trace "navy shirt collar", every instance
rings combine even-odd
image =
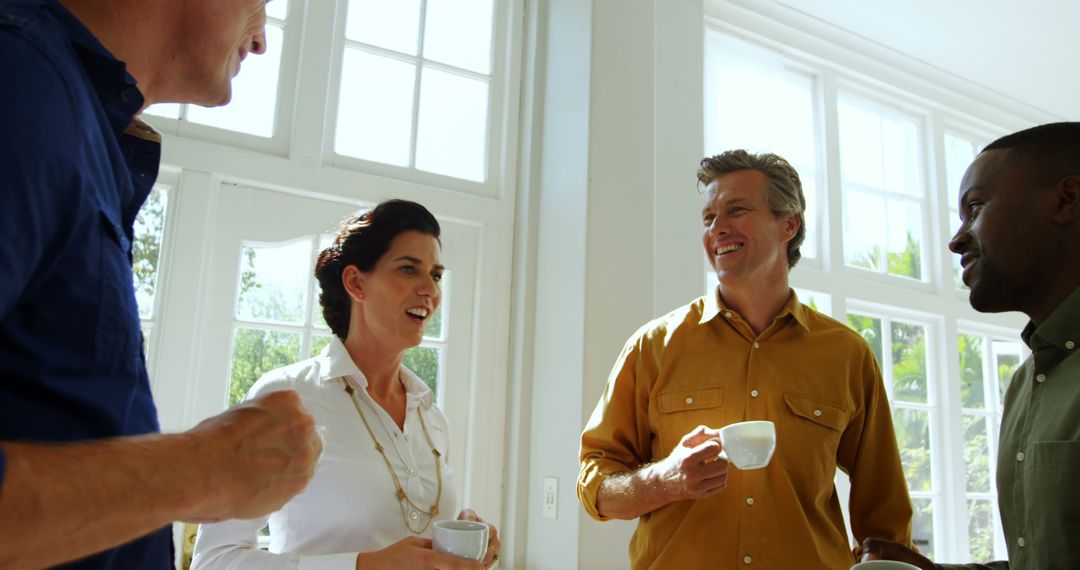
[[[84,66],[105,112],[113,132],[118,135],[126,130],[143,105],[145,99],[136,84],[136,80],[127,72],[125,63],[119,60],[93,35],[91,31],[57,0],[46,0],[46,6],[64,29]]]

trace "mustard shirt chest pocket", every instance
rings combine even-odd
[[[658,395],[657,408],[659,413],[658,424],[659,452],[663,455],[654,459],[665,458],[684,436],[700,424],[719,429],[721,420],[720,414],[723,398],[723,389],[719,387],[690,387],[692,388],[668,389]]]
[[[786,393],[784,397],[784,405],[777,431],[777,454],[783,467],[791,473],[815,479],[833,479],[836,468],[836,456],[840,437],[848,422],[849,412],[840,407],[811,397]]]

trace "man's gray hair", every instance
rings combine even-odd
[[[771,153],[754,154],[742,149],[735,149],[702,159],[697,174],[699,184],[702,188],[721,176],[733,172],[744,170],[756,170],[762,172],[769,180],[768,204],[775,218],[797,215],[799,219],[799,226],[794,236],[787,244],[787,255],[789,268],[793,268],[801,257],[800,248],[805,238],[804,214],[806,207],[806,203],[799,175],[789,162],[778,155]]]

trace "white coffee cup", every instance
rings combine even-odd
[[[433,541],[433,547],[435,551],[445,553],[475,561],[482,561],[486,552],[488,544],[489,528],[487,524],[481,522],[464,520],[443,520],[434,522]]]
[[[720,440],[724,451],[731,463],[741,470],[749,470],[762,468],[768,465],[773,455],[776,445],[776,433],[774,423],[770,421],[747,421],[724,426],[720,431]]]
[[[854,565],[851,570],[920,570],[918,567],[904,562],[888,560],[876,560],[861,562]]]

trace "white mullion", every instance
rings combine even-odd
[[[417,60],[414,70],[414,83],[412,117],[410,139],[409,168],[416,169],[416,154],[418,143],[419,111],[422,82],[422,72],[427,62],[424,58],[424,40],[426,33],[426,18],[427,0],[420,0],[420,5],[417,40]]]
[[[818,178],[823,182],[820,195],[822,203],[822,218],[821,222],[828,230],[819,234],[822,240],[821,251],[824,258],[822,266],[826,272],[837,273],[845,266],[844,243],[845,201],[840,154],[837,81],[835,75],[824,69],[818,76],[819,94],[816,109],[820,116],[819,123],[821,127],[820,163],[823,169],[823,175]],[[834,297],[833,309],[840,312],[833,315],[844,315],[846,311],[844,298],[835,291],[829,291]]]

